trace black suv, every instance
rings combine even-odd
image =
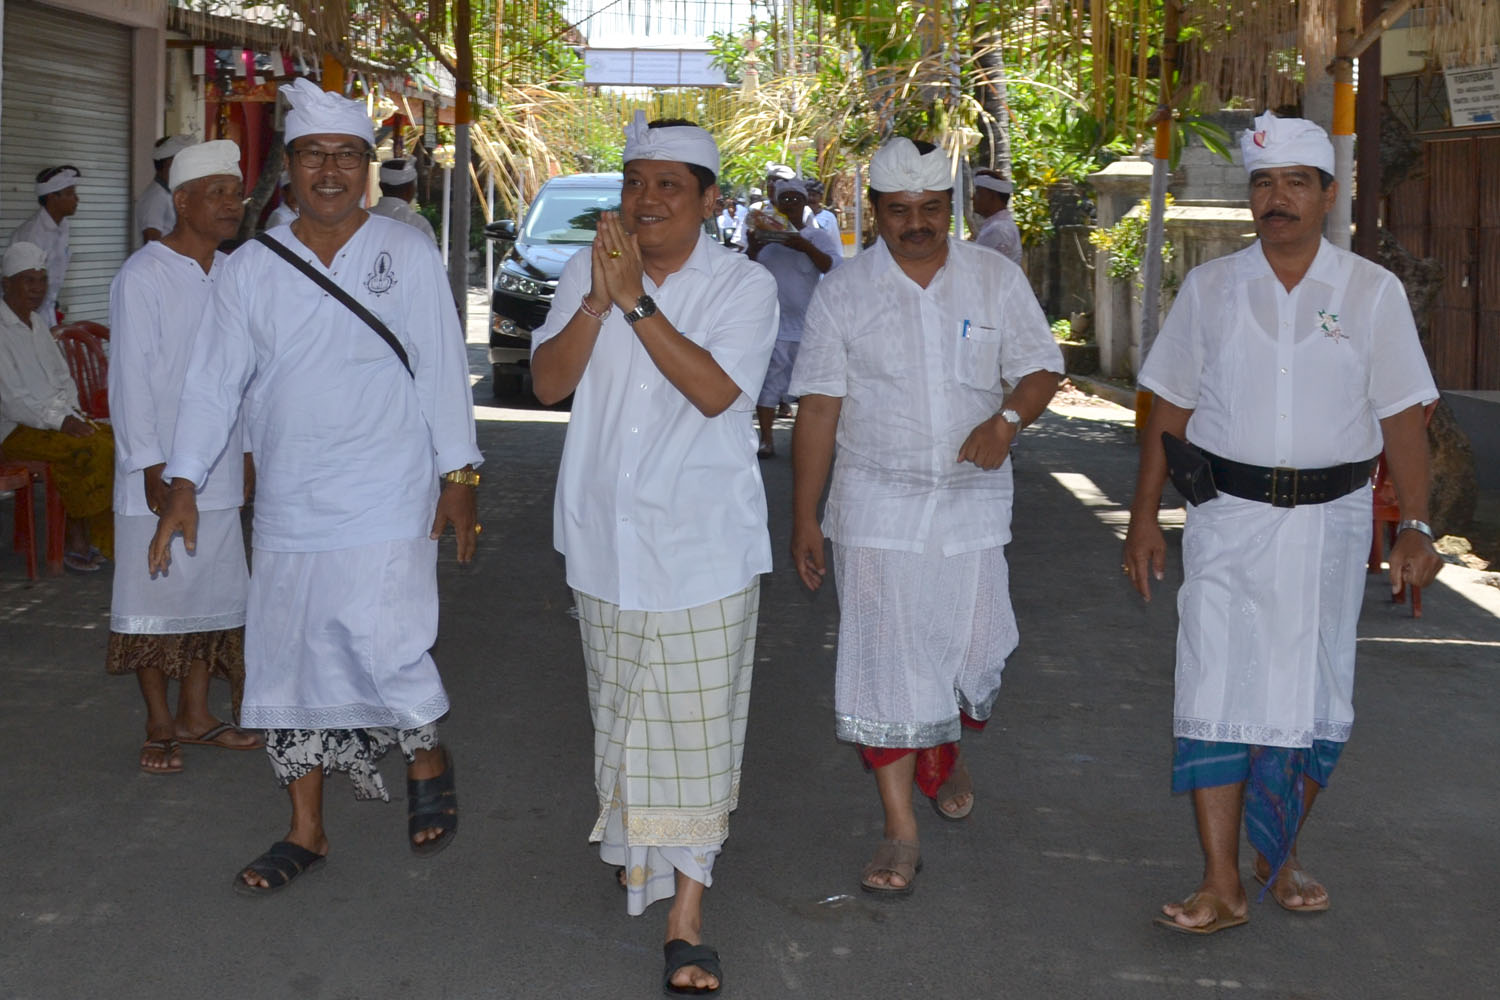
[[[499,220],[486,226],[486,236],[502,244],[502,255],[493,286],[489,349],[494,394],[499,397],[529,391],[529,363],[532,331],[542,324],[551,305],[560,272],[572,255],[592,244],[600,214],[620,207],[621,173],[592,173],[554,177],[544,184],[529,207],[519,231],[514,220]]]

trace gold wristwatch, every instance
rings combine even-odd
[[[480,474],[472,468],[464,468],[441,474],[440,479],[444,482],[468,486],[477,487],[480,481]]]

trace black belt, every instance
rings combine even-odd
[[[1227,459],[1203,450],[1210,466],[1214,485],[1223,493],[1284,508],[1334,501],[1368,484],[1377,458],[1363,461],[1312,469],[1255,466]]]

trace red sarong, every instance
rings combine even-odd
[[[913,753],[917,753],[915,780],[918,787],[926,797],[936,799],[939,790],[951,773],[958,759],[958,745],[956,741],[925,748],[876,747],[859,745],[860,754],[866,766],[875,769],[887,766]],[[961,712],[960,720],[963,727],[979,731],[983,730],[986,722],[972,719]]]

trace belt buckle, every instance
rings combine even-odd
[[[1273,467],[1271,470],[1270,499],[1271,506],[1283,508],[1292,508],[1296,506],[1299,481],[1299,469],[1288,467]],[[1285,488],[1289,479],[1289,489]]]

